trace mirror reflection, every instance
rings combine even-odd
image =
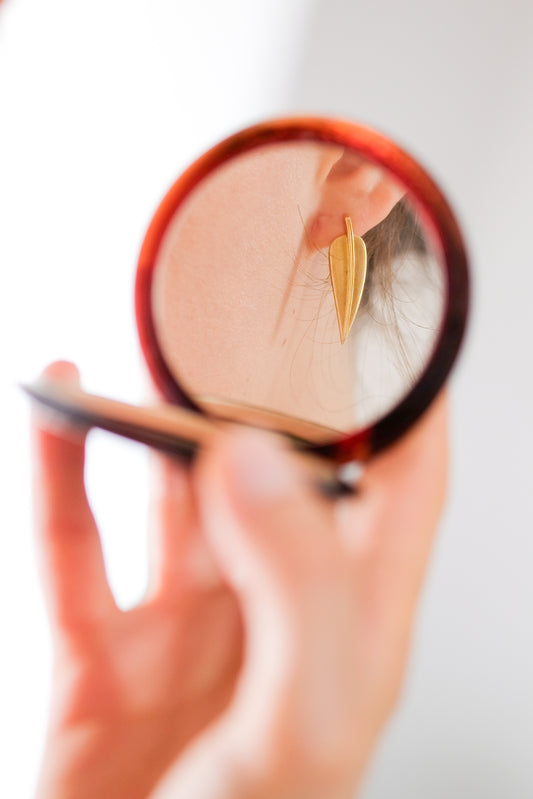
[[[202,181],[175,213],[158,253],[152,289],[153,320],[161,352],[175,379],[197,403],[213,414],[272,426],[318,442],[366,427],[391,410],[408,392],[429,361],[438,334],[445,301],[444,275],[430,238],[406,190],[388,171],[350,149],[330,144],[305,141],[264,145],[234,157]]]

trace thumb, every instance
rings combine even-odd
[[[345,690],[353,675],[353,654],[349,644],[355,623],[352,587],[342,547],[336,536],[333,505],[312,489],[312,475],[272,435],[253,432],[222,435],[199,463],[196,481],[203,526],[219,567],[238,596],[243,617],[246,641],[244,664],[233,703],[230,730],[238,738],[234,742],[251,766],[274,743],[274,757],[283,759],[283,753],[301,751],[302,746],[312,749],[317,758],[329,756],[327,751],[344,733],[349,703]],[[303,729],[316,731],[312,741],[305,738]]]
[[[332,549],[332,542],[324,532],[330,528],[333,516],[331,504],[312,490],[312,476],[274,435],[255,431],[239,431],[220,435],[198,465],[196,485],[200,511],[207,536],[226,578],[245,602],[244,612],[253,610],[265,587],[273,590],[280,601],[293,601],[295,593],[302,591],[316,564]]]

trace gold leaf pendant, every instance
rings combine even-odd
[[[347,233],[333,240],[329,248],[329,269],[335,304],[341,344],[344,343],[353,324],[360,304],[366,278],[367,260],[367,255],[365,243],[362,238],[354,235],[351,219],[346,216],[345,221]]]

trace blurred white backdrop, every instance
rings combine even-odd
[[[0,672],[0,796],[30,797],[42,745],[48,697],[50,649],[33,556],[29,488],[28,408],[15,383],[35,376],[43,365],[59,356],[77,361],[89,389],[135,401],[143,396],[144,376],[135,333],[132,291],[136,258],[144,230],[161,196],[186,163],[221,137],[260,118],[299,111],[346,116],[379,127],[416,154],[443,185],[463,222],[475,268],[475,301],[467,345],[453,381],[453,457],[450,497],[424,593],[404,699],[378,753],[362,794],[364,799],[525,798],[533,794],[530,754],[533,737],[533,567],[531,306],[533,265],[530,240],[533,174],[533,6],[526,0],[491,7],[479,0],[450,0],[445,4],[377,2],[370,5],[342,0],[287,0],[178,3],[167,0],[94,0],[88,5],[59,0],[5,0],[0,5],[0,226],[3,452],[1,469],[2,523],[0,573],[2,645]],[[96,435],[90,450],[88,481],[102,527],[113,585],[125,606],[143,593],[147,473],[145,452],[114,439]]]

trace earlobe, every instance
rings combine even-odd
[[[380,166],[369,161],[353,151],[345,149],[338,157],[329,161],[327,173],[323,170],[318,188],[320,199],[318,207],[308,226],[310,245],[317,249],[329,248],[332,241],[346,232],[345,222],[346,216],[351,219],[355,235],[362,236],[385,218],[405,193],[405,189]]]
[[[367,261],[366,246],[362,236],[386,218],[392,209],[404,194],[404,190],[384,169],[351,150],[346,149],[341,152],[329,150],[317,174],[319,203],[308,227],[308,243],[314,249],[321,250],[327,247],[329,256],[329,273],[333,294],[341,344],[345,342],[356,317],[365,285]]]

